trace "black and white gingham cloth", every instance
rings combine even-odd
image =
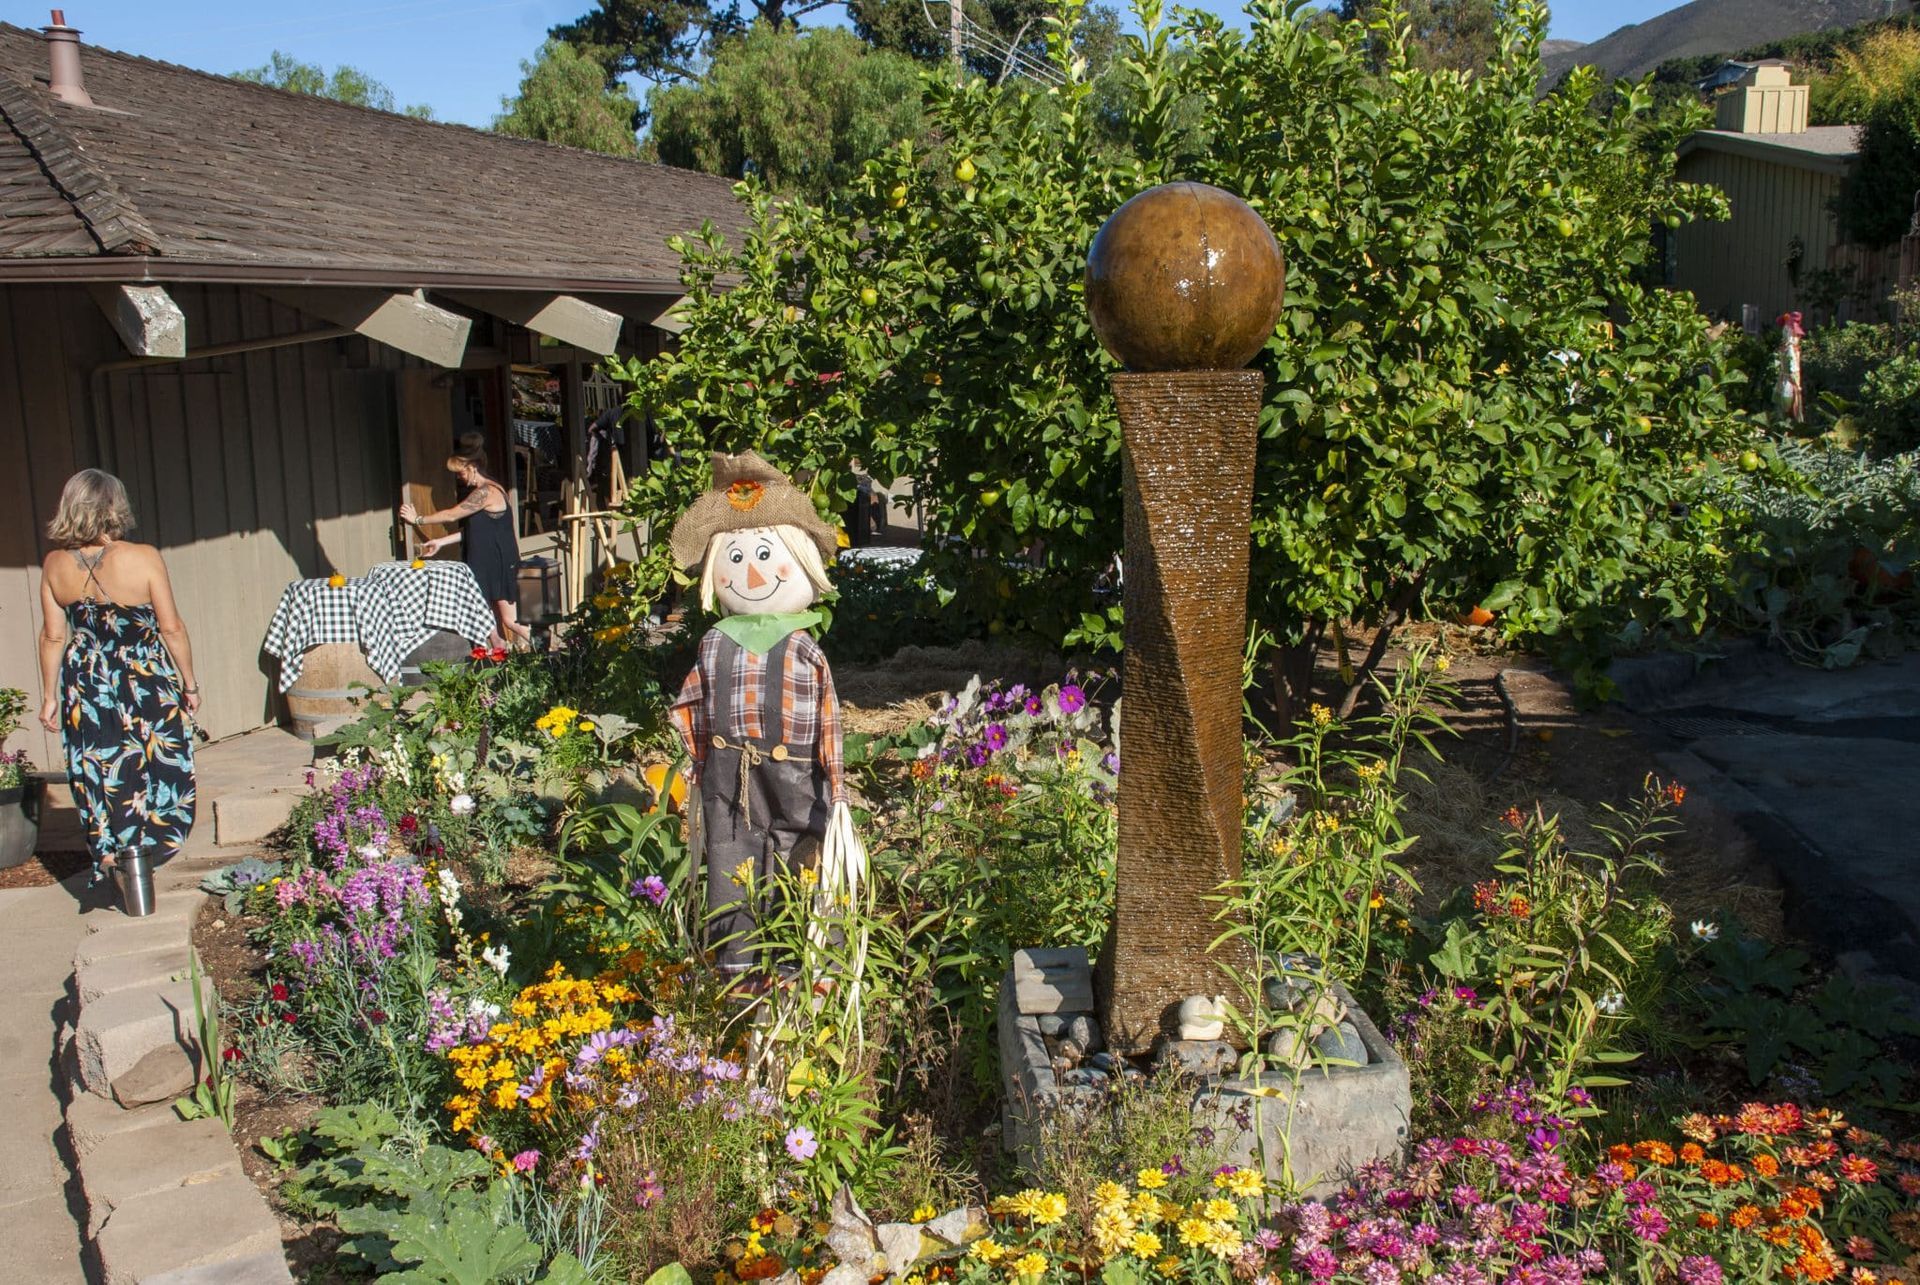
[[[495,621],[469,568],[462,562],[430,561],[418,570],[403,562],[378,563],[364,578],[353,578],[337,589],[323,579],[297,580],[286,588],[268,629],[264,649],[280,661],[279,690],[285,692],[298,681],[307,649],[325,643],[353,643],[360,647],[370,667],[388,683],[399,677],[404,659],[436,630],[452,631],[476,645],[485,645],[495,630]]]

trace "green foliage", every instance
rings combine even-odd
[[[522,77],[517,94],[502,98],[502,110],[491,126],[497,132],[616,155],[632,155],[637,151],[636,128],[639,107],[624,86],[607,84],[602,66],[565,42],[550,40],[541,47],[534,60],[521,62]]]
[[[395,96],[389,87],[359,69],[342,63],[329,74],[320,64],[304,62],[292,55],[276,49],[267,64],[233,73],[233,78],[298,93],[311,95],[386,112],[401,110],[404,114],[425,120],[433,120],[433,109],[425,104],[410,105],[397,110]]]
[[[867,48],[850,32],[834,26],[802,32],[756,24],[742,38],[721,44],[700,81],[657,87],[648,94],[648,154],[665,163],[737,178],[749,173],[760,176],[770,191],[821,201],[898,140],[917,138],[922,130],[917,68],[905,55]]]
[[[359,1105],[322,1109],[301,1141],[301,1149],[315,1155],[294,1178],[299,1203],[333,1219],[352,1239],[344,1246],[346,1257],[385,1279],[417,1285],[490,1285],[494,1282],[544,1281],[557,1285],[584,1285],[588,1277],[571,1254],[558,1254],[551,1260],[515,1218],[511,1179],[489,1180],[492,1166],[478,1153],[430,1144],[414,1147],[400,1136],[399,1121],[381,1108]]]
[[[1385,32],[1396,25],[1405,27],[1411,63],[1420,69],[1477,72],[1495,56],[1498,46],[1498,6],[1491,0],[1362,0],[1340,0],[1341,18],[1360,21]]]
[[[199,887],[203,891],[223,898],[224,907],[230,916],[241,913],[249,892],[265,885],[284,868],[284,862],[264,860],[257,857],[251,857],[214,871],[203,877]]]
[[[1909,1069],[1887,1053],[1894,1040],[1920,1035],[1920,1025],[1903,1017],[1891,991],[1859,985],[1837,972],[1815,987],[1806,973],[1807,957],[1796,949],[1772,946],[1752,937],[1730,933],[1702,944],[1696,956],[1709,975],[1696,991],[1694,1013],[1705,1043],[1728,1043],[1741,1050],[1750,1085],[1758,1089],[1775,1075],[1810,1074],[1821,1093],[1830,1097],[1859,1094],[1886,1105],[1904,1101]]]
[[[195,1037],[198,1044],[201,1076],[190,1094],[175,1101],[175,1109],[182,1119],[217,1118],[231,1131],[233,1127],[236,1084],[226,1068],[218,1001],[209,1004],[203,992],[197,951],[189,950],[189,972],[195,1012]]]
[[[1633,1045],[1657,1033],[1657,1004],[1672,973],[1662,950],[1671,940],[1671,914],[1656,892],[1658,847],[1673,831],[1665,811],[1681,797],[1650,778],[1645,794],[1610,826],[1598,827],[1610,850],[1600,853],[1572,852],[1556,818],[1510,810],[1505,819],[1514,833],[1490,880],[1454,892],[1436,922],[1421,925],[1427,965],[1448,986],[1467,986],[1479,992],[1468,1004],[1480,1034],[1471,1051],[1506,1079],[1531,1075],[1556,1102],[1576,1087],[1589,1089],[1625,1083],[1611,1069],[1636,1057]]]
[[[541,886],[540,893],[549,898],[549,914],[573,904],[606,907],[606,922],[595,927],[604,940],[650,942],[682,955],[696,953],[704,889],[680,818],[663,810],[644,812],[629,804],[609,804],[578,811],[563,828],[559,848],[555,855],[556,874]],[[648,877],[660,878],[667,892],[658,904],[640,890]]]
[[[638,483],[629,504],[634,517],[667,522],[704,486],[704,450],[752,447],[805,478],[823,512],[851,503],[854,467],[913,479],[932,524],[931,570],[995,630],[1029,630],[1049,640],[1114,642],[1118,606],[1096,600],[1092,578],[1121,547],[1119,434],[1107,376],[1080,294],[1085,251],[1102,219],[1140,188],[1168,178],[1204,179],[1244,194],[1275,230],[1289,258],[1289,306],[1258,364],[1268,376],[1254,508],[1253,615],[1288,644],[1313,637],[1338,617],[1376,621],[1423,592],[1436,606],[1486,601],[1513,637],[1561,637],[1586,672],[1624,622],[1683,630],[1699,625],[1716,565],[1690,509],[1702,462],[1745,439],[1726,402],[1724,356],[1688,300],[1640,284],[1654,221],[1714,216],[1725,208],[1715,192],[1674,182],[1670,147],[1695,117],[1658,119],[1637,90],[1604,119],[1587,110],[1597,85],[1583,73],[1549,101],[1533,97],[1545,11],[1520,5],[1502,27],[1499,55],[1482,76],[1419,72],[1401,38],[1387,41],[1383,74],[1372,74],[1364,31],[1306,19],[1300,3],[1256,3],[1246,35],[1192,13],[1170,32],[1149,4],[1119,63],[1121,118],[1106,118],[1082,69],[1064,90],[925,82],[931,149],[902,144],[822,209],[745,187],[755,221],[743,245],[728,251],[711,238],[685,242],[688,327],[678,351],[623,371],[677,453]],[[1031,568],[1003,597],[978,571],[1016,559]],[[1073,67],[1068,14],[1048,34],[1054,57]],[[642,574],[662,584],[664,558]]]
[[[1865,118],[1857,160],[1847,174],[1834,204],[1842,236],[1869,246],[1889,246],[1907,233],[1914,211],[1914,191],[1920,187],[1920,62],[1910,68],[1895,88],[1883,89]]]
[[[1867,120],[1885,100],[1905,92],[1920,73],[1920,32],[1908,25],[1876,26],[1857,41],[1834,49],[1827,70],[1809,77],[1809,124],[1856,124]]]
[[[721,44],[742,34],[756,19],[777,30],[794,23],[799,17],[826,6],[827,0],[751,0],[744,18],[737,2],[721,9],[708,0],[595,0],[593,8],[576,21],[555,25],[549,32],[550,42],[567,44],[602,67],[606,89],[611,94],[625,76],[634,75],[655,83],[698,79],[698,68],[713,56]],[[636,129],[644,116],[635,114]]]
[[[1717,602],[1719,618],[1736,630],[1761,630],[1790,657],[1827,668],[1848,666],[1864,656],[1888,654],[1910,640],[1915,620],[1912,568],[1920,562],[1920,452],[1876,460],[1818,442],[1780,443],[1773,463],[1752,472],[1728,475],[1726,493],[1716,502],[1749,533]]]

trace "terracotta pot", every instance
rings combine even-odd
[[[44,782],[40,778],[29,776],[23,785],[0,791],[0,869],[16,867],[33,857],[37,843],[39,810]]]

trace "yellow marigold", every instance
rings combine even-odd
[[[1011,1274],[1017,1278],[1037,1278],[1046,1272],[1049,1263],[1045,1256],[1036,1252],[1030,1251],[1014,1261],[1009,1268]]]
[[[1163,1171],[1157,1168],[1141,1169],[1136,1176],[1137,1185],[1144,1191],[1154,1191],[1165,1187],[1168,1181],[1167,1176]]]
[[[1243,1241],[1237,1227],[1222,1223],[1217,1223],[1212,1226],[1209,1238],[1206,1243],[1207,1250],[1219,1258],[1228,1258],[1238,1253],[1243,1246]]]
[[[1265,1193],[1263,1175],[1257,1170],[1246,1168],[1237,1168],[1215,1176],[1215,1184],[1229,1191],[1235,1198],[1244,1199],[1258,1198]]]
[[[969,1256],[988,1264],[994,1264],[1007,1255],[1009,1251],[989,1236],[975,1241],[968,1250]]]
[[[1181,1270],[1181,1261],[1178,1257],[1169,1256],[1161,1259],[1155,1266],[1157,1273],[1163,1277],[1171,1279],[1179,1275]]]
[[[1048,1226],[1061,1222],[1067,1211],[1067,1202],[1064,1195],[1057,1193],[1041,1193],[1030,1216],[1037,1225]]]
[[[1212,1221],[1231,1222],[1237,1217],[1238,1210],[1232,1202],[1218,1198],[1205,1201],[1197,1211],[1201,1216]]]
[[[1120,1251],[1129,1241],[1136,1229],[1134,1222],[1122,1209],[1105,1208],[1096,1212],[1092,1221],[1093,1239],[1103,1256],[1109,1256]]]
[[[1178,1239],[1183,1246],[1198,1247],[1208,1244],[1213,1234],[1213,1226],[1206,1218],[1190,1217],[1179,1221],[1177,1225]]]
[[[1158,1197],[1148,1192],[1143,1192],[1133,1197],[1129,1204],[1129,1212],[1136,1220],[1148,1222],[1158,1220],[1160,1216],[1160,1201]]]
[[[910,1221],[917,1223],[930,1221],[939,1216],[937,1210],[932,1204],[920,1204],[912,1213]]]
[[[1162,1243],[1159,1237],[1148,1231],[1136,1231],[1130,1240],[1129,1249],[1133,1255],[1144,1260],[1150,1259],[1161,1252]]]
[[[1116,1182],[1106,1181],[1101,1183],[1095,1188],[1092,1198],[1096,1206],[1102,1209],[1122,1209],[1128,1201],[1128,1191]]]
[[[495,1087],[490,1097],[491,1105],[500,1110],[511,1110],[518,1104],[517,1083],[509,1081]]]

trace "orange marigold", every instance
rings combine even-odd
[[[1738,1180],[1743,1174],[1739,1167],[1716,1159],[1708,1159],[1700,1167],[1701,1176],[1712,1185],[1723,1186]]]
[[[1698,1144],[1690,1142],[1683,1145],[1679,1152],[1680,1160],[1689,1165],[1698,1165],[1705,1159],[1704,1149]]]
[[[1635,1144],[1633,1150],[1635,1156],[1639,1159],[1656,1165],[1671,1166],[1675,1163],[1676,1156],[1672,1147],[1664,1141],[1654,1140],[1647,1140]]]
[[[1633,1158],[1634,1150],[1632,1146],[1625,1144],[1614,1144],[1608,1148],[1608,1158],[1615,1162],[1626,1162]]]
[[[1790,1265],[1790,1270],[1797,1269],[1798,1274],[1811,1282],[1826,1282],[1838,1278],[1844,1270],[1844,1266],[1837,1259],[1825,1254],[1804,1253]]]
[[[1752,1164],[1755,1172],[1766,1178],[1772,1178],[1778,1176],[1780,1169],[1779,1161],[1771,1155],[1762,1153],[1753,1157]]]
[[[1720,1219],[1718,1215],[1711,1212],[1703,1212],[1696,1215],[1696,1226],[1705,1229],[1717,1228],[1720,1224]]]
[[[1507,913],[1514,918],[1524,918],[1530,915],[1531,909],[1530,903],[1526,897],[1519,895],[1510,896],[1507,906]]]
[[[1751,1204],[1744,1204],[1737,1207],[1732,1213],[1729,1220],[1734,1229],[1746,1230],[1751,1228],[1761,1221],[1762,1215],[1759,1208]]]

